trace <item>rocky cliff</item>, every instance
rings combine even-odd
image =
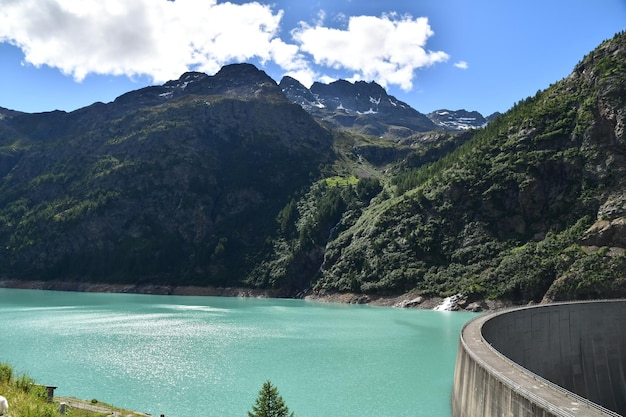
[[[454,111],[445,109],[441,109],[430,113],[427,116],[438,126],[446,130],[459,130],[478,129],[483,127],[487,124],[488,120],[476,111],[467,111],[463,109]]]
[[[414,109],[407,104],[387,94],[384,88],[374,82],[368,82],[360,81],[353,83],[344,80],[340,80],[327,84],[316,82],[308,89],[296,80],[290,77],[284,77],[279,85],[285,95],[292,101],[300,105],[315,117],[327,123],[333,127],[373,136],[398,137],[407,137],[417,132],[422,132],[434,130],[438,128],[428,117]]]

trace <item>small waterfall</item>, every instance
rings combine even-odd
[[[436,306],[433,310],[440,311],[452,311],[456,309],[458,301],[462,298],[462,294],[455,294],[455,295],[445,298],[440,304]]]
[[[324,249],[324,253],[326,251],[331,240],[336,228],[340,225],[341,221],[340,219],[330,230],[329,233]],[[322,262],[319,267],[318,269],[318,273],[322,272],[323,270],[324,259],[322,257]]]
[[[330,230],[329,233],[325,247],[326,250],[332,238],[334,232],[336,228],[340,225],[341,221],[340,219]]]

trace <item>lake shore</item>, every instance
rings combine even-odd
[[[280,290],[257,289],[238,287],[220,287],[182,286],[147,284],[117,284],[82,282],[51,280],[53,281],[31,280],[0,279],[0,288],[26,289],[61,291],[143,294],[156,295],[207,296],[265,298],[296,298],[310,301],[349,304],[364,304],[376,306],[403,308],[434,309],[445,300],[440,297],[425,297],[415,292],[409,292],[401,295],[389,296],[349,293],[302,293],[295,297],[288,297]],[[470,302],[466,299],[461,298],[456,301],[453,309],[478,312],[496,310],[509,306],[507,302],[496,300],[479,300]]]

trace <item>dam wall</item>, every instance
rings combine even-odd
[[[550,416],[613,416],[626,415],[626,300],[550,304],[517,309],[479,317],[466,325],[462,330],[456,364],[452,397],[453,417]]]

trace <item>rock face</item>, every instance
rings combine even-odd
[[[458,131],[461,130],[476,129],[484,127],[488,121],[479,112],[475,111],[457,110],[455,111],[444,109],[432,112],[427,115],[435,124],[446,130]]]
[[[626,248],[626,217],[621,217],[611,220],[600,220],[595,223],[588,229],[585,237],[581,239],[581,244],[586,246],[607,247],[615,247]]]
[[[169,81],[160,86],[151,86],[127,93],[117,98],[113,103],[115,107],[127,110],[148,106],[153,106],[181,96],[198,95],[223,96],[240,99],[259,98],[282,101],[284,97],[274,81],[264,72],[257,69],[253,64],[234,64],[225,66],[213,76],[198,72],[186,72],[177,80]]]
[[[289,76],[285,76],[280,80],[279,86],[287,98],[293,102],[303,107],[305,110],[310,111],[316,108],[324,108],[325,106],[322,102],[317,99],[312,92],[297,80]]]
[[[283,92],[291,101],[300,105],[311,114],[334,127],[377,136],[405,137],[417,132],[422,132],[438,129],[430,119],[407,104],[387,94],[384,88],[374,82],[369,82],[360,81],[353,83],[344,80],[340,80],[327,84],[316,82],[308,89],[296,80],[290,77],[284,77],[279,85]]]
[[[403,102],[388,94],[384,88],[376,83],[360,81],[353,83],[343,80],[338,80],[328,84],[316,82],[309,89],[293,78],[286,75],[281,81],[279,85],[283,92],[291,101],[300,105],[314,116],[336,127],[361,133],[391,137],[407,137],[416,132],[424,132],[436,130],[442,130],[454,132],[481,128],[498,115],[494,114],[486,118],[477,111],[459,110],[455,111],[442,109],[424,115]]]

